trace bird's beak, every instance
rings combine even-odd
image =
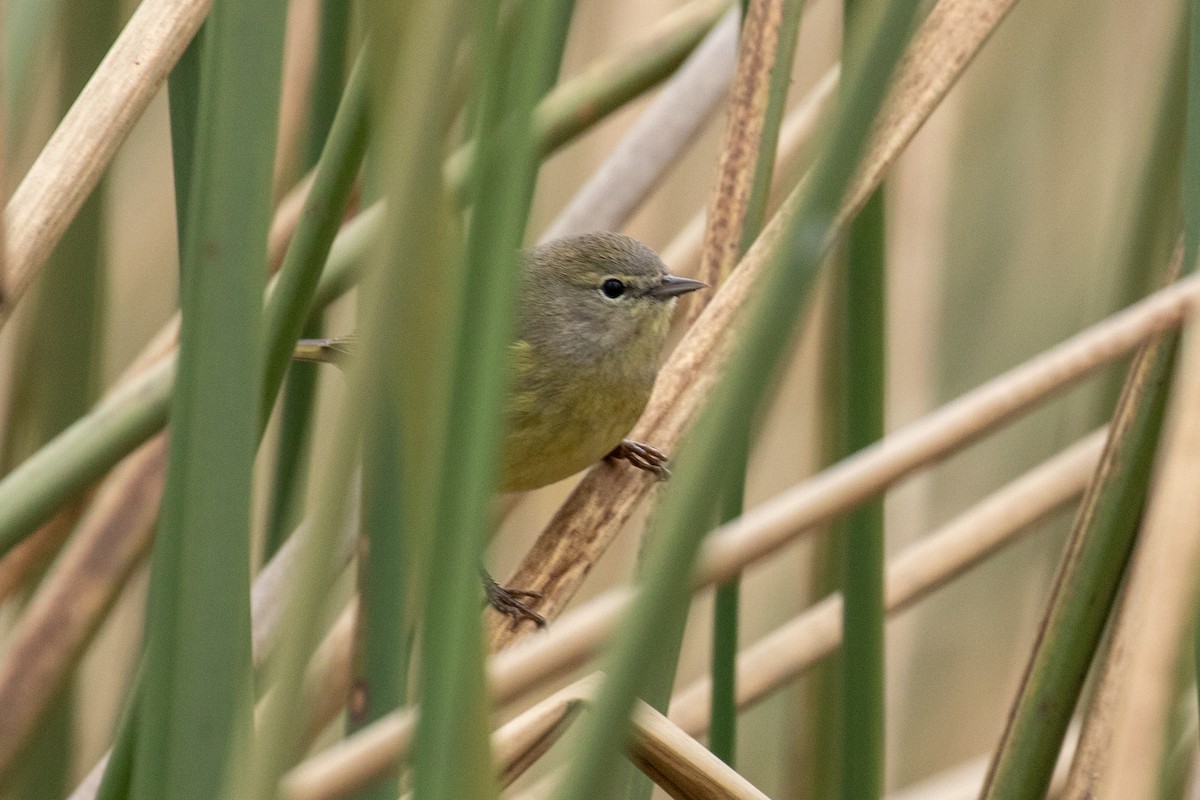
[[[701,281],[669,274],[664,274],[661,283],[651,288],[646,294],[652,298],[664,300],[703,288],[707,288],[707,284]]]

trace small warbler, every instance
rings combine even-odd
[[[512,373],[498,489],[504,492],[526,491],[557,482],[600,460],[622,460],[666,478],[666,456],[653,447],[626,439],[648,402],[660,364],[676,297],[707,286],[700,281],[671,275],[654,251],[633,239],[610,231],[563,237],[524,252],[522,286],[518,304],[516,337],[511,345]],[[520,601],[535,594],[499,586],[484,573],[489,602],[502,613],[544,624],[544,620]],[[299,342],[294,356],[304,360],[335,361],[348,352],[345,339]]]

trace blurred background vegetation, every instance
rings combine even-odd
[[[1175,226],[1141,259],[1146,272],[1130,276],[1123,267],[1163,102],[1184,79],[1175,53],[1187,17],[1184,0],[1134,4],[1107,0],[1028,0],[1015,8],[910,146],[887,181],[888,313],[887,428],[895,429],[1122,307],[1153,288]],[[162,91],[134,127],[90,205],[56,255],[55,263],[0,335],[0,426],[6,470],[87,409],[177,310],[178,254],[166,92]],[[1035,533],[895,620],[887,627],[887,786],[896,790],[993,750],[1016,690],[1072,514],[1068,508],[1040,525]],[[1,6],[7,189],[11,191],[135,4],[113,0],[5,0]],[[1110,413],[1120,372],[1112,370],[887,494],[887,551],[895,552],[1103,422]],[[109,746],[140,645],[147,583],[144,564],[132,578],[88,649],[59,717],[67,764],[59,789],[73,787]],[[812,475],[825,462],[822,382],[827,314],[809,317],[750,460],[746,500],[752,505]],[[816,713],[815,680],[806,678],[742,715],[738,770],[773,798],[812,798],[808,720]],[[311,163],[304,154],[320,13],[319,0],[290,0],[274,193],[280,199]],[[725,116],[719,110],[627,226],[625,231],[661,252],[706,200],[713,181]],[[820,594],[810,538],[746,573],[742,586],[742,641],[751,642],[796,614]],[[652,95],[632,102],[548,159],[539,177],[526,239],[532,244],[650,101]],[[577,0],[561,74],[566,79],[673,10],[682,0]],[[803,11],[790,96],[795,105],[839,57],[842,9],[839,0],[810,0]],[[499,575],[509,573],[574,483],[538,490],[508,519],[488,558]],[[639,515],[590,576],[576,604],[633,575],[642,519]],[[708,671],[712,592],[705,592],[692,609],[678,684]],[[272,445],[258,458],[254,491],[257,548],[267,526]],[[354,328],[353,294],[327,312],[323,330],[337,334]],[[345,388],[337,371],[321,370],[319,409]],[[0,612],[0,650],[23,605],[18,595]],[[314,460],[326,459],[331,426],[318,426]],[[40,797],[10,787],[8,797]]]

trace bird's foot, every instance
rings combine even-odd
[[[542,595],[540,592],[515,589],[499,585],[485,570],[482,575],[487,602],[493,609],[517,622],[528,620],[533,622],[540,628],[545,627],[547,623],[545,618],[530,608],[524,601],[541,599]]]
[[[631,440],[625,439],[612,450],[605,458],[610,461],[625,460],[637,468],[652,473],[661,481],[667,480],[670,476],[670,472],[667,466],[669,459],[665,453],[649,445]]]

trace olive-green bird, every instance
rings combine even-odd
[[[701,281],[671,275],[653,250],[629,237],[611,232],[597,232],[561,238],[525,251],[516,340],[511,345],[513,371],[499,483],[503,492],[525,491],[557,482],[604,458],[626,460],[638,467],[666,477],[665,456],[653,447],[625,439],[644,410],[658,371],[677,296],[705,287]],[[489,600],[497,609],[512,616],[542,620],[519,601],[530,594],[500,587],[485,576]],[[298,344],[295,357],[306,360],[335,361],[347,352],[345,340],[308,340]]]

